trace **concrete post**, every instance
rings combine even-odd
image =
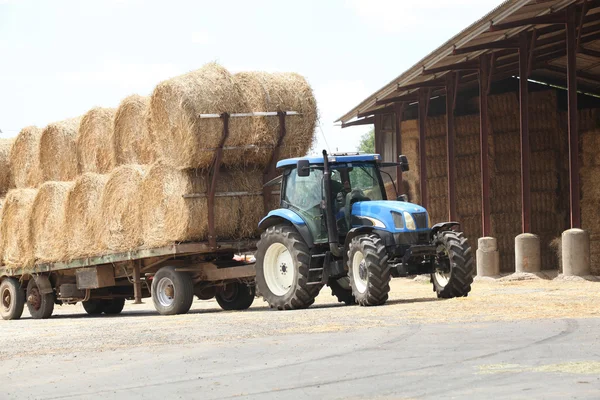
[[[563,275],[568,276],[583,276],[590,275],[590,238],[588,232],[581,229],[570,229],[562,232],[562,259]]]
[[[482,277],[499,276],[499,255],[496,238],[490,237],[483,237],[478,239],[478,247],[476,252],[477,268],[477,276]]]
[[[540,241],[538,235],[527,233],[518,235],[515,239],[516,272],[535,273],[540,272],[541,270]]]

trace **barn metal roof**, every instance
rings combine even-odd
[[[594,93],[600,88],[600,0],[507,0],[480,19],[453,37],[413,66],[338,119],[344,124],[358,117],[365,117],[385,110],[396,101],[415,101],[418,87],[431,87],[430,97],[444,95],[444,87],[434,87],[433,83],[441,81],[449,71],[460,70],[460,91],[478,86],[478,59],[481,54],[492,54],[493,82],[518,75],[518,38],[520,33],[526,31],[531,32],[532,63],[530,79],[558,85],[566,86],[566,34],[565,30],[566,8],[571,5],[577,6],[578,38],[577,70],[578,90]]]

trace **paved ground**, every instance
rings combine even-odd
[[[193,311],[186,315],[165,317],[154,314],[150,299],[142,306],[127,305],[122,316],[88,318],[79,306],[59,307],[56,316],[48,320],[0,321],[0,399],[111,399],[192,398],[323,399],[490,398],[597,398],[600,391],[600,283],[543,281],[509,282],[477,282],[469,298],[438,301],[427,283],[399,279],[393,281],[391,301],[385,306],[376,308],[346,307],[336,304],[325,288],[316,305],[309,310],[281,312],[267,310],[260,299],[247,312],[222,312],[213,301],[195,303]]]

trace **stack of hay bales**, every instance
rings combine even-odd
[[[11,173],[10,172],[10,159],[11,149],[14,143],[14,139],[0,139],[0,196],[4,197],[9,188],[14,185]]]
[[[411,202],[419,204],[420,202],[420,182],[419,145],[418,120],[406,120],[401,122],[402,146],[402,152],[407,158],[410,166],[409,171],[403,173],[403,182],[405,187],[403,193],[407,194]]]
[[[446,134],[446,121],[445,116],[427,117],[425,145],[426,149],[427,185],[429,203],[427,205],[428,212],[432,223],[442,222],[448,220],[447,185],[447,157]]]
[[[296,74],[241,73],[233,76],[217,64],[210,64],[198,70],[160,83],[149,99],[134,95],[123,100],[118,109],[94,108],[82,117],[50,124],[42,130],[32,127],[23,129],[13,147],[11,159],[0,142],[0,166],[6,158],[6,171],[14,170],[16,188],[8,193],[0,227],[0,254],[5,265],[24,266],[191,241],[208,240],[207,190],[210,168],[223,133],[223,119],[199,119],[199,113],[213,114],[264,111],[298,111],[300,115],[286,117],[286,134],[279,158],[305,156],[313,142],[317,116],[316,103],[310,87],[304,78]],[[263,173],[272,158],[280,133],[278,117],[230,118],[229,129],[215,203],[215,233],[219,240],[257,237],[257,224],[266,211],[262,197]],[[197,197],[182,197],[197,192]],[[0,190],[4,180],[0,176]]]

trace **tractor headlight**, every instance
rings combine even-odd
[[[403,213],[406,229],[411,230],[416,230],[416,225],[415,221],[410,213],[406,212]]]
[[[397,212],[392,211],[391,213],[393,218],[394,225],[396,229],[404,229],[404,220],[401,214]]]

